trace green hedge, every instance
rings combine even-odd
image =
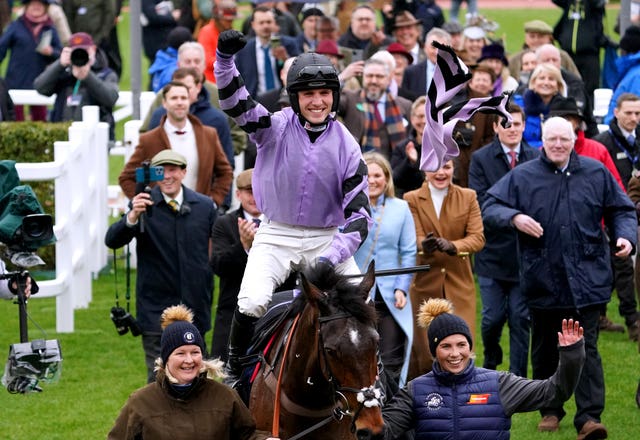
[[[1,122],[0,127],[0,159],[8,159],[23,163],[33,163],[53,161],[53,145],[55,141],[68,141],[68,130],[70,122],[59,123],[37,122]],[[46,213],[52,215],[55,225],[54,184],[53,180],[40,182],[23,182],[31,185]],[[45,262],[46,267],[33,268],[39,270],[52,270],[55,266],[55,248],[53,244],[40,249],[38,253]]]

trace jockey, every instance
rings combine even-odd
[[[253,173],[252,188],[258,208],[265,216],[256,233],[248,258],[230,331],[227,373],[232,382],[241,372],[240,356],[244,355],[252,338],[255,321],[265,313],[275,288],[289,276],[292,263],[299,265],[326,264],[333,266],[341,273],[360,273],[352,255],[366,238],[371,222],[368,199],[367,168],[363,160],[360,147],[346,127],[335,119],[340,93],[338,74],[327,57],[314,53],[303,53],[293,61],[287,76],[287,86],[291,107],[271,114],[248,94],[232,57],[247,44],[244,34],[230,29],[220,34],[214,68],[222,109],[233,118],[257,146],[257,156]]]

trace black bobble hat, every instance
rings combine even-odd
[[[196,327],[191,322],[193,318],[191,311],[182,305],[171,307],[165,310],[161,318],[161,323],[164,329],[161,338],[161,357],[163,365],[166,365],[168,359],[172,352],[179,347],[186,345],[195,345],[199,346],[204,356],[204,342],[200,333]]]
[[[626,52],[631,54],[635,53],[640,52],[640,26],[632,25],[627,28],[624,34],[619,43],[619,47]]]
[[[467,340],[471,349],[473,348],[473,342],[470,330],[468,326],[464,320],[458,316],[453,314],[453,306],[448,300],[440,298],[432,298],[422,304],[419,310],[417,321],[419,325],[427,328],[427,333],[430,352],[435,360],[437,347],[443,339],[454,334],[462,334]]]

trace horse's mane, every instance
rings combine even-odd
[[[376,313],[374,307],[364,301],[365,293],[360,291],[359,284],[354,283],[353,278],[349,278],[336,272],[333,268],[327,265],[320,265],[306,269],[304,274],[308,281],[327,294],[326,299],[320,302],[321,315],[326,316],[331,314],[333,310],[337,309],[348,313],[362,323],[368,325],[375,326],[376,320]],[[300,313],[303,310],[307,303],[306,297],[301,294],[293,302],[290,310],[294,314]]]

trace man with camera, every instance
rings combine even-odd
[[[118,76],[108,65],[107,59],[103,52],[96,47],[91,36],[83,32],[78,32],[71,36],[67,47],[63,48],[59,59],[48,66],[34,81],[34,85],[38,93],[48,96],[57,95],[50,118],[51,122],[70,121],[77,121],[82,120],[82,107],[86,105],[94,105],[100,107],[100,121],[110,123],[110,139],[114,140],[114,132],[115,122],[112,114],[112,110],[118,98]]]
[[[171,305],[184,304],[194,312],[194,324],[200,332],[203,339],[205,334],[211,327],[211,314],[213,283],[213,275],[209,263],[209,247],[212,230],[216,217],[216,209],[211,199],[190,189],[183,184],[187,171],[187,161],[184,156],[171,149],[164,149],[151,158],[151,167],[161,167],[164,174],[156,186],[140,191],[132,198],[129,211],[120,221],[113,224],[106,233],[105,242],[108,247],[116,249],[123,246],[136,237],[138,262],[136,292],[136,306],[137,322],[142,332],[142,343],[145,354],[149,382],[154,381],[154,362],[160,355],[160,342],[161,336],[160,317],[163,310]],[[128,322],[114,321],[117,327]],[[128,326],[135,325],[135,320],[131,317]]]

